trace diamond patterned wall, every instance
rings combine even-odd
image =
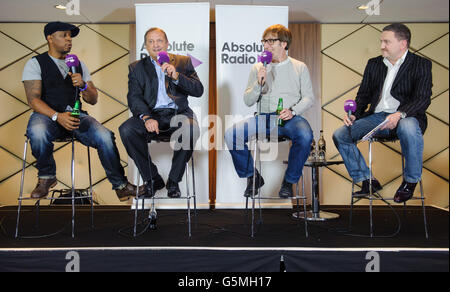
[[[0,205],[16,205],[19,191],[21,160],[23,153],[24,134],[31,111],[28,106],[21,79],[23,67],[28,59],[47,50],[43,34],[44,23],[0,23],[0,105]],[[355,98],[367,60],[379,54],[379,35],[384,24],[365,25],[353,24],[322,24],[322,119],[329,158],[341,159],[331,139],[332,134],[341,124],[343,103],[346,99]],[[423,178],[427,204],[448,207],[449,187],[449,136],[449,71],[448,24],[408,24],[413,34],[412,50],[433,60],[433,92],[432,103],[428,109],[429,127],[425,136],[424,167]],[[128,117],[126,97],[130,42],[130,25],[106,24],[82,24],[80,35],[74,39],[74,52],[86,63],[91,72],[93,81],[99,91],[99,103],[93,107],[86,105],[88,112],[114,132],[123,164],[127,166],[127,154],[120,140],[118,128]],[[401,181],[400,145],[396,144],[376,144],[374,148],[375,161],[374,172],[384,185],[383,195],[391,198]],[[348,204],[351,185],[346,169],[342,165],[328,168],[323,171],[323,189],[322,204]],[[95,198],[99,204],[120,204],[101,166],[95,149],[91,151],[94,185],[94,193],[102,195]],[[70,145],[56,145],[55,150],[59,182],[57,189],[69,186]],[[86,147],[76,144],[77,182],[81,188],[88,185]],[[27,167],[24,190],[29,194],[36,184],[37,171],[33,165],[35,160],[28,150]],[[361,146],[362,153],[368,153],[366,144]]]
[[[43,33],[44,23],[0,23],[0,49],[2,53],[0,59],[0,114],[0,205],[16,205],[19,192],[20,175],[22,166],[21,159],[23,155],[24,135],[31,110],[28,106],[23,86],[21,79],[23,68],[28,59],[47,50],[47,46]],[[92,75],[92,80],[99,90],[99,101],[95,106],[85,105],[85,109],[94,117],[115,133],[116,139],[123,165],[127,166],[127,155],[119,137],[118,128],[128,117],[128,109],[126,100],[130,49],[130,25],[116,24],[81,24],[80,33],[73,41],[73,53],[86,63]],[[120,204],[106,176],[95,149],[91,149],[91,161],[93,173],[94,195],[97,202],[101,204]],[[57,166],[57,177],[59,182],[56,188],[67,188],[70,184],[70,168],[71,144],[56,144],[54,155]],[[84,188],[89,186],[86,147],[76,143],[76,187]],[[28,149],[24,193],[29,194],[35,186],[37,181],[37,169],[33,166],[35,160]]]
[[[342,125],[343,109],[344,101],[348,99],[354,99],[358,90],[366,64],[368,59],[379,55],[379,36],[385,24],[347,24],[323,24],[322,29],[322,118],[325,137],[327,144],[327,153],[328,159],[341,159],[332,139],[333,132]],[[440,24],[424,23],[408,24],[412,32],[411,51],[430,59],[433,63],[433,88],[432,103],[427,111],[429,122],[428,130],[424,136],[425,141],[423,179],[425,195],[427,199],[426,204],[444,207],[448,207],[449,195],[449,72],[449,23]],[[376,143],[373,150],[374,160],[374,174],[381,182],[384,188],[381,192],[382,196],[392,198],[402,180],[400,143]],[[351,180],[344,166],[340,165],[327,168],[323,171],[323,189],[322,204],[350,204]],[[368,145],[363,143],[358,146],[368,161]],[[418,201],[410,204],[420,204]]]

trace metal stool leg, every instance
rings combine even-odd
[[[296,201],[297,217],[295,218],[299,219],[301,218],[300,213],[300,205],[299,200],[302,199],[303,201],[303,216],[305,227],[305,237],[308,238],[309,236],[308,232],[307,219],[306,201],[306,197],[304,189],[304,179],[303,174],[301,178],[300,178],[302,181],[302,196],[300,197],[299,185],[300,179],[298,183],[297,181],[296,188]]]
[[[191,236],[191,214],[190,199],[191,201],[189,186],[189,162],[187,162],[186,165],[186,172],[185,170],[186,176],[186,183],[187,201],[188,225],[188,233],[189,239]]]
[[[422,206],[422,209],[424,221],[424,227],[425,235],[426,239],[429,239],[429,235],[428,230],[426,213],[425,202],[422,179],[420,179],[419,184],[420,188],[420,192],[421,196],[420,198]],[[402,170],[403,180],[405,180],[405,159],[402,151]],[[404,202],[404,208],[403,206],[404,214],[404,218],[406,218],[406,202]]]
[[[300,218],[300,206],[299,208],[300,203],[299,202],[300,199],[299,182],[297,182],[296,187],[296,210],[297,218]]]
[[[15,238],[17,239],[19,235],[19,234],[20,214],[21,210],[23,195],[23,190],[24,180],[26,165],[26,157],[29,139],[27,136],[24,147],[23,160],[22,168],[21,181],[20,187],[19,200],[17,218],[16,225]]]
[[[89,178],[89,193],[91,204],[91,229],[94,229],[94,214],[93,199],[92,180],[91,160],[90,157],[90,148],[91,147],[87,146],[88,160]]]
[[[140,175],[138,175],[137,187],[136,189],[135,206],[135,211],[134,222],[133,233],[133,237],[136,237],[137,233],[137,226],[138,208],[138,203],[139,199],[138,192],[140,181]]]
[[[402,173],[403,181],[405,181],[405,161],[404,156],[402,151],[401,155],[402,167]],[[405,221],[407,214],[407,209],[406,202],[404,202],[403,205],[403,218],[405,222],[406,220]]]
[[[353,212],[354,202],[354,192],[355,184],[353,180],[352,181],[352,187],[351,202],[350,209],[349,222],[349,226],[348,230],[351,231],[352,229]]]
[[[258,195],[259,193],[258,200],[259,218],[258,222],[258,226],[260,226],[263,222],[262,210],[261,203],[261,199],[263,195],[261,190],[259,188],[258,191]],[[262,164],[260,156],[260,151],[258,151],[258,163],[261,177],[262,175],[263,177],[262,168]]]
[[[307,200],[305,190],[304,177],[303,174],[301,178],[302,182],[302,189],[303,207],[304,217],[305,231],[305,235],[307,239],[309,237],[308,226],[307,214],[306,201]],[[299,216],[298,217],[299,219]]]
[[[425,200],[424,196],[422,180],[421,179],[419,183],[420,185],[421,198],[423,214],[424,219],[424,223],[425,235],[426,239],[429,239],[428,227],[427,222],[426,211],[425,204]]]
[[[151,179],[150,184],[151,182],[151,193],[152,195],[153,193],[151,206],[148,217],[150,219],[149,226],[151,230],[156,230],[157,226],[157,215],[155,202],[156,190],[154,190],[154,185],[153,174],[151,164],[150,150],[147,144],[148,164]],[[142,204],[142,209],[145,210],[145,199],[143,199]]]
[[[369,169],[370,173],[369,184],[369,191],[370,211],[370,237],[372,237],[374,236],[373,231],[373,198],[372,181],[373,177],[372,170],[372,140],[369,140]]]
[[[192,175],[192,179],[193,191],[194,209],[194,217],[196,221],[197,212],[197,208],[196,193],[195,176],[194,167],[195,169],[194,162],[194,155],[193,153],[191,159]]]
[[[258,139],[255,140],[254,157],[254,162],[253,183],[252,202],[252,216],[251,231],[251,235],[252,239],[254,237],[255,211],[255,206],[256,186],[256,170],[258,155],[257,156],[258,148]]]
[[[75,142],[73,136],[72,139],[72,154],[71,169],[71,173],[72,193],[72,238],[74,238],[75,220],[75,169],[74,164],[75,166],[74,155],[74,148]]]
[[[36,200],[38,201],[35,203],[36,214],[35,227],[36,230],[39,230],[40,224],[40,200]]]

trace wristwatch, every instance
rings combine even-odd
[[[400,112],[401,116],[400,115],[401,119],[403,119],[407,117],[407,116],[405,112]]]
[[[296,116],[296,114],[295,110],[291,109],[290,109],[293,116]]]
[[[58,113],[59,112],[55,112],[52,117],[53,118],[51,118],[53,122],[56,122],[57,121]]]

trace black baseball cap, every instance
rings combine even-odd
[[[54,32],[61,31],[71,31],[71,37],[75,37],[79,34],[80,29],[74,25],[67,23],[56,21],[58,22],[51,22],[45,25],[44,30],[45,39],[48,35],[50,35],[54,33]]]

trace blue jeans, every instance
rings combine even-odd
[[[115,141],[114,133],[107,129],[91,116],[85,114],[81,114],[79,128],[73,132],[75,137],[84,145],[97,149],[100,160],[106,172],[106,174],[114,189],[119,189],[125,186],[128,181],[124,174],[124,170],[120,162],[120,156]],[[34,111],[29,120],[27,128],[27,137],[29,138],[33,156],[37,159],[38,177],[47,179],[56,177],[56,166],[53,154],[54,145],[53,144],[54,140],[72,136],[72,132],[68,131],[56,122],[54,122],[46,116],[35,112]]]
[[[247,144],[252,137],[259,133],[259,139],[263,139],[268,135],[274,137],[283,136],[287,137],[293,142],[289,152],[288,165],[285,175],[285,180],[290,183],[297,183],[302,175],[303,167],[309,155],[310,147],[313,137],[313,133],[307,120],[299,116],[295,116],[292,120],[286,121],[284,127],[277,126],[277,115],[273,113],[271,114],[263,114],[248,119],[235,125],[226,131],[225,136],[225,141],[230,152],[237,173],[240,178],[247,178],[253,176],[254,168],[254,162]]]
[[[369,132],[384,120],[390,114],[386,113],[377,113],[355,121],[351,127],[344,126],[335,131],[333,136],[333,140],[338,150],[342,157],[348,172],[355,182],[361,182],[370,178],[370,171],[361,153],[357,147],[356,142],[365,136]],[[417,120],[413,117],[409,117],[400,120],[395,130],[400,142],[403,154],[405,158],[405,166],[404,179],[410,183],[417,183],[420,179],[422,174],[423,154],[424,143],[422,133]],[[376,133],[377,136],[388,136],[390,131],[384,130]]]

